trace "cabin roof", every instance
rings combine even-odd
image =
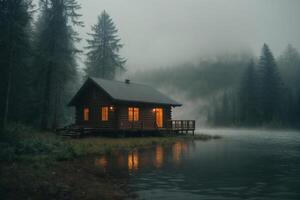
[[[129,82],[129,83],[118,81],[103,79],[99,78],[89,77],[86,82],[91,81],[99,88],[104,90],[113,100],[119,101],[134,102],[154,104],[162,104],[176,106],[180,106],[183,105],[179,103],[170,98],[159,91],[155,89],[150,86],[142,84]],[[84,85],[72,99],[68,105],[73,105],[83,89]]]

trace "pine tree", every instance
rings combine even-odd
[[[57,127],[59,122],[63,116],[65,106],[70,84],[75,80],[77,72],[76,67],[75,56],[78,51],[74,46],[74,42],[78,41],[77,33],[73,30],[72,26],[82,26],[82,22],[77,19],[81,16],[77,13],[80,7],[76,0],[46,0],[41,3],[42,12],[38,20],[35,45],[36,57],[35,55],[34,63],[35,77],[32,82],[37,86],[35,89],[37,100],[38,109],[41,114],[41,128],[44,129],[49,128],[49,122],[52,121],[53,128]]]
[[[281,82],[280,77],[278,71],[275,60],[272,53],[269,48],[266,44],[264,44],[262,49],[262,53],[260,57],[259,63],[260,83],[260,93],[259,97],[260,105],[260,110],[262,118],[263,121],[268,123],[274,120],[278,117],[279,99],[280,98]]]
[[[230,105],[230,110],[229,115],[230,125],[238,125],[240,124],[239,113],[239,109],[240,111],[239,105],[237,92],[238,91],[234,90],[230,93],[229,99]]]
[[[222,110],[221,114],[222,112],[222,116],[221,118],[223,127],[224,126],[226,126],[230,124],[230,105],[228,92],[227,94],[225,91],[222,97],[222,109],[220,110]]]
[[[240,105],[239,111],[239,115],[241,123],[245,125],[253,125],[255,124],[258,117],[258,105],[257,98],[258,94],[257,81],[257,75],[255,70],[254,63],[255,62],[251,61],[248,66],[242,79],[241,84],[239,91],[239,107]]]
[[[291,89],[287,87],[286,87],[282,89],[282,92],[280,100],[279,111],[280,116],[279,117],[280,121],[282,122],[284,126],[289,126],[289,127],[294,125],[296,121],[297,115],[296,106],[295,104],[296,100]]]
[[[300,90],[297,91],[296,100],[294,106],[294,107],[296,111],[296,124],[300,129]]]
[[[298,51],[293,46],[289,44],[286,49],[283,53],[279,58],[278,63],[281,74],[284,81],[287,85],[290,88],[294,90],[295,93],[299,88],[300,90],[300,55]]]
[[[24,93],[24,81],[26,69],[26,65],[29,55],[27,55],[30,44],[29,31],[30,27],[32,3],[30,0],[1,0],[0,3],[0,66],[0,112],[1,114],[0,119],[1,123],[0,128],[5,128],[10,117],[14,117],[18,118],[19,113],[17,112],[20,108]]]
[[[88,50],[87,57],[86,66],[87,64],[86,73],[88,76],[101,77],[101,78],[114,79],[116,74],[117,69],[124,70],[124,65],[126,60],[119,55],[119,50],[124,46],[120,42],[120,40],[117,35],[117,29],[109,15],[105,11],[104,10],[98,18],[98,21],[96,25],[92,26],[92,33],[90,33],[91,39],[87,39],[88,46],[85,48]]]

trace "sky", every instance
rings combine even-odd
[[[132,71],[142,68],[150,68],[175,65],[179,63],[190,62],[197,62],[201,57],[210,56],[217,54],[237,52],[244,50],[251,51],[258,55],[264,42],[268,44],[273,51],[275,55],[280,54],[285,48],[288,43],[293,44],[296,48],[300,49],[300,1],[298,0],[81,0],[83,19],[85,26],[80,32],[83,38],[87,38],[86,32],[89,32],[91,25],[96,23],[97,16],[105,9],[111,16],[117,27],[124,46],[121,52],[122,56],[128,59],[127,64],[128,70]]]
[[[139,69],[153,68],[177,65],[181,63],[192,62],[197,62],[202,58],[223,54],[237,53],[243,51],[249,51],[258,56],[263,43],[267,43],[277,57],[285,48],[290,43],[300,51],[300,0],[77,0],[82,6],[82,20],[85,24],[85,27],[78,30],[82,38],[87,40],[91,26],[96,23],[98,15],[104,10],[109,13],[113,20],[119,31],[119,35],[124,46],[120,54],[128,60],[126,66],[129,72],[133,72]],[[87,45],[83,39],[79,46],[81,48]],[[84,67],[83,61],[79,66]],[[82,55],[82,62],[84,58]]]

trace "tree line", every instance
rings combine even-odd
[[[219,126],[262,126],[299,127],[300,121],[300,56],[298,51],[290,44],[282,55],[276,60],[267,44],[263,44],[261,55],[258,59],[250,60],[238,86],[221,93],[213,99],[207,115],[207,120],[210,125]]]
[[[72,111],[66,106],[68,101],[78,88],[82,74],[78,71],[77,59],[79,55],[86,54],[85,67],[85,75],[110,79],[114,79],[118,71],[123,72],[126,61],[119,52],[123,45],[118,35],[118,31],[112,19],[106,11],[102,12],[88,34],[87,45],[84,49],[78,49],[77,44],[81,39],[77,31],[78,27],[84,26],[80,12],[81,7],[77,0],[39,0],[39,5],[34,5],[31,0],[0,0],[0,130],[4,129],[9,123],[15,122],[28,124],[42,129],[55,128],[72,120]],[[248,55],[225,57],[212,62],[203,60],[198,66],[181,66],[176,68],[164,69],[151,73],[147,72],[145,77],[141,76],[144,82],[147,78],[156,79],[154,83],[161,85],[165,82],[185,92],[189,99],[196,99],[200,97],[210,98],[208,108],[200,108],[194,110],[200,113],[206,112],[208,124],[219,126],[259,126],[267,124],[290,126],[297,126],[300,121],[300,75],[300,57],[298,51],[290,45],[284,53],[276,60],[268,46],[264,44],[260,58],[256,59]],[[240,72],[245,69],[242,78],[238,82]]]
[[[5,129],[9,123],[17,122],[26,124],[43,129],[56,128],[69,121],[71,116],[71,110],[65,107],[75,91],[79,82],[81,74],[79,72],[77,62],[78,55],[82,54],[86,52],[86,75],[110,79],[114,79],[116,72],[125,70],[124,65],[126,60],[120,56],[119,51],[123,46],[117,34],[117,29],[110,16],[104,11],[99,15],[97,23],[92,27],[85,51],[77,48],[77,44],[81,39],[76,28],[84,26],[81,17],[80,11],[81,7],[77,0],[40,0],[38,6],[33,4],[32,0],[0,0],[0,116],[0,130]]]

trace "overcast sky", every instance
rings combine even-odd
[[[125,46],[120,53],[128,59],[127,64],[128,71],[134,71],[139,68],[146,68],[176,65],[177,63],[188,62],[196,62],[202,57],[209,55],[213,55],[240,51],[244,49],[250,50],[258,55],[264,41],[268,44],[276,56],[283,51],[288,43],[293,44],[296,48],[300,49],[300,0],[78,0],[82,6],[81,12],[83,15],[82,19],[85,23],[85,27],[79,30],[82,38],[87,38],[86,33],[90,31],[91,25],[95,24],[98,16],[104,9],[108,12],[119,30],[120,37]],[[86,42],[82,42],[81,46],[84,46]]]

